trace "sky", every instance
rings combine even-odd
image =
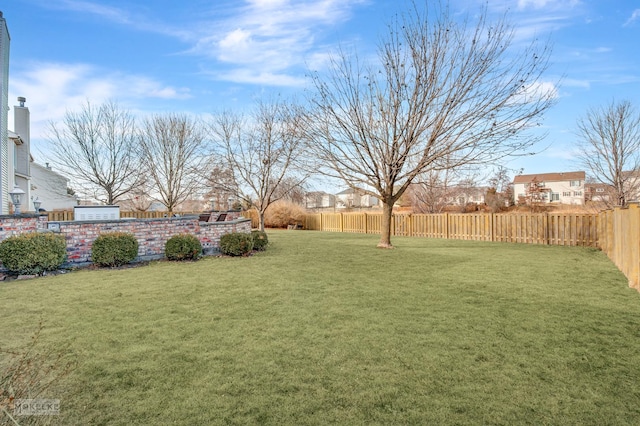
[[[309,70],[322,70],[330,54],[340,47],[354,49],[362,56],[373,55],[390,19],[410,3],[394,0],[138,0],[0,0],[0,6],[11,35],[9,85],[9,105],[15,105],[17,96],[25,96],[31,113],[32,156],[41,164],[50,161],[46,136],[48,124],[60,122],[67,111],[77,110],[87,101],[97,105],[110,99],[137,114],[177,112],[205,115],[229,109],[242,111],[251,107],[256,99],[274,96],[303,96],[310,86],[307,77]],[[629,100],[640,110],[640,0],[450,0],[450,8],[456,16],[474,16],[486,2],[491,19],[506,14],[515,28],[514,45],[526,45],[534,39],[548,41],[552,47],[551,64],[541,83],[555,86],[556,104],[545,114],[542,127],[546,136],[536,147],[537,154],[517,158],[507,163],[508,167],[528,174],[580,170],[575,160],[577,120],[591,108],[603,107],[615,101]],[[10,129],[13,114],[9,111]]]

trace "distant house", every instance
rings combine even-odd
[[[636,171],[626,171],[622,172],[623,177],[624,181],[623,187],[626,194],[626,202],[635,202],[640,201],[640,171],[634,170]]]
[[[620,202],[617,198],[615,187],[609,184],[597,182],[598,183],[589,183],[585,184],[585,197],[586,201],[603,202],[608,205],[615,205]],[[636,202],[640,200],[640,171],[622,171],[623,188],[626,202]]]
[[[47,211],[58,210],[71,210],[77,203],[77,198],[68,192],[69,184],[69,179],[62,175],[56,172],[47,163],[45,167],[32,161],[31,166],[31,196],[38,199],[41,203],[41,208]]]
[[[336,203],[336,207],[341,208],[368,208],[377,207],[381,204],[379,199],[363,192],[363,191],[350,188],[340,192],[335,197]]]
[[[70,209],[76,204],[76,198],[68,193],[69,180],[60,174],[53,171],[48,165],[44,166],[35,163],[30,151],[30,111],[25,105],[26,100],[23,96],[18,98],[19,105],[14,107],[14,131],[8,131],[9,149],[9,172],[14,184],[24,191],[21,209],[24,212],[34,211],[33,200],[37,198],[41,203],[40,208],[48,211]]]
[[[318,209],[331,208],[335,207],[336,200],[336,196],[330,194],[323,191],[315,191],[305,194],[305,208],[310,209]]]
[[[535,192],[539,198],[540,203],[560,204],[585,205],[585,171],[576,171],[574,172],[546,173],[536,174],[520,175],[514,176],[513,185],[514,202],[518,202],[522,203],[531,193]]]
[[[475,187],[457,186],[453,186],[447,189],[447,205],[460,206],[464,206],[468,204],[485,204],[485,197],[488,187]]]
[[[585,183],[585,201],[600,202],[609,203],[614,201],[615,195],[614,188],[610,185],[602,183]]]

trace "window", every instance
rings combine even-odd
[[[575,191],[574,194],[574,196],[582,196],[582,191]]]
[[[551,193],[550,201],[559,201],[559,193]]]
[[[563,197],[569,197],[571,196],[571,192],[569,191],[567,192],[563,192]]]
[[[572,180],[574,181],[570,181],[570,186],[572,187],[576,187],[581,186],[581,181],[579,180]]]
[[[596,188],[596,192],[604,192],[604,188]]]

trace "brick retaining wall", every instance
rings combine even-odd
[[[39,217],[35,215],[23,214],[25,215],[12,216],[0,215],[0,241],[12,236],[17,235],[22,233],[33,232],[44,227],[46,228],[45,221],[39,220]]]
[[[187,216],[168,218],[146,219],[124,219],[109,221],[68,221],[50,222],[46,220],[46,216],[26,215],[18,216],[0,216],[0,240],[22,233],[48,229],[65,236],[67,247],[67,263],[85,263],[90,261],[92,242],[103,232],[124,232],[133,234],[139,243],[138,260],[149,260],[163,257],[165,243],[171,237],[177,234],[186,233],[195,235],[202,243],[204,255],[218,254],[220,237],[225,234],[235,232],[251,233],[251,220],[242,218],[221,222],[200,222],[197,216]]]

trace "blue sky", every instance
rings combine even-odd
[[[21,0],[0,2],[11,36],[10,83],[10,106],[18,96],[25,96],[31,112],[33,152],[38,162],[48,162],[45,135],[47,123],[60,121],[67,109],[76,109],[87,100],[97,104],[110,98],[137,113],[172,111],[199,114],[214,113],[224,108],[245,109],[255,98],[272,94],[301,95],[308,83],[304,76],[308,69],[321,69],[329,53],[339,45],[353,47],[364,55],[372,54],[388,20],[407,3],[394,0],[138,0]],[[575,122],[589,107],[602,106],[614,100],[629,99],[640,109],[640,2],[627,0],[488,0],[490,15],[507,12],[516,29],[515,42],[525,44],[534,38],[550,40],[553,46],[552,63],[543,83],[558,84],[556,105],[545,115],[544,128],[548,135],[538,147],[541,153],[511,161],[508,166],[532,173],[575,170],[578,166],[572,162]],[[454,14],[474,13],[485,2],[478,0],[450,0]]]

